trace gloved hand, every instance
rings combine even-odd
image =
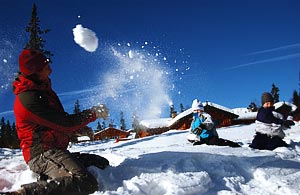
[[[295,123],[291,120],[285,120],[283,123],[283,125],[287,128],[291,128],[289,127],[295,125]]]
[[[98,106],[94,106],[91,108],[91,112],[92,110],[96,115],[97,118],[102,118],[106,120],[108,118],[109,110],[106,106],[105,104],[102,104]]]
[[[201,129],[207,129],[206,125],[202,123],[200,125]]]
[[[202,129],[199,125],[199,127],[195,128],[193,131],[194,134],[199,135],[202,133]]]

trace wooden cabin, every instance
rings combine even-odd
[[[192,108],[189,109],[177,115],[177,116],[171,119],[164,119],[164,121],[161,119],[145,121],[141,121],[141,128],[137,131],[136,136],[136,138],[143,137],[151,135],[160,134],[167,131],[172,129],[183,130],[189,129],[192,121],[193,119],[193,112]],[[221,127],[228,126],[233,124],[233,119],[238,118],[238,114],[234,114],[232,110],[222,106],[209,102],[204,102],[203,104],[205,112],[211,115],[214,122],[215,122],[216,126],[217,127]],[[157,124],[153,125],[151,126],[151,121],[156,121]]]
[[[206,112],[211,115],[212,118],[217,128],[222,127],[233,125],[233,119],[235,119],[239,117],[239,115],[235,114],[231,109],[224,107],[214,103],[208,102],[207,101],[203,103],[203,104],[205,112]]]
[[[129,136],[130,132],[129,132],[122,130],[111,127],[110,127],[106,128],[107,129],[101,131],[94,134],[94,140],[113,139],[120,139],[127,138]]]

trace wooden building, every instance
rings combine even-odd
[[[172,129],[183,130],[189,129],[192,121],[193,119],[193,112],[192,108],[191,108],[187,110],[177,115],[177,116],[170,120],[171,119],[166,119],[165,118],[166,122],[159,122],[156,126],[144,125],[143,124],[147,124],[150,122],[145,122],[141,121],[142,124],[141,127],[137,132],[136,134],[136,138],[141,137],[143,137],[151,135],[160,134],[167,131]],[[214,103],[208,102],[204,102],[203,104],[205,112],[211,115],[212,118],[216,125],[216,127],[221,127],[228,126],[233,124],[233,119],[238,118],[238,114],[234,114],[232,110]]]
[[[107,129],[101,131],[94,134],[94,140],[113,139],[120,139],[127,138],[129,136],[130,132],[129,132],[122,130],[111,127],[110,127],[106,128]]]
[[[239,117],[239,115],[235,114],[232,110],[223,106],[210,102],[204,102],[203,104],[205,112],[206,112],[211,115],[212,118],[217,128],[222,127],[229,126],[233,124],[233,120]]]

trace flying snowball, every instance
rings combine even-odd
[[[84,28],[81,24],[77,24],[75,28],[73,28],[74,41],[83,48],[87,51],[92,52],[96,51],[96,50],[98,46],[98,37],[97,39],[96,33],[89,29],[88,28]]]

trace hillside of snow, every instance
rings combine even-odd
[[[243,146],[239,148],[232,148],[224,146],[209,146],[205,145],[195,146],[191,145],[186,139],[189,131],[172,130],[163,134],[137,139],[115,143],[114,140],[90,143],[82,143],[70,146],[72,152],[83,152],[97,154],[105,157],[111,162],[111,167],[101,170],[94,167],[89,167],[89,171],[95,176],[105,191],[98,191],[93,194],[117,195],[115,194],[150,195],[209,194],[227,195],[236,194],[293,195],[299,194],[300,190],[300,123],[287,130],[285,141],[292,146],[288,148],[278,148],[273,151],[255,150],[248,147],[254,135],[255,124],[235,126],[217,129],[220,137],[238,142]],[[9,191],[18,189],[21,184],[35,181],[36,177],[28,168],[24,162],[20,150],[0,149],[0,191]]]

